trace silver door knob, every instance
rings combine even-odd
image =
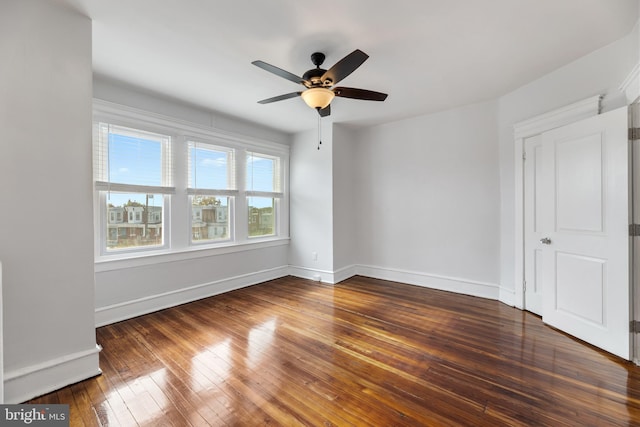
[[[547,237],[543,237],[545,238],[540,239],[540,243],[547,245],[550,245],[551,243],[551,239]]]

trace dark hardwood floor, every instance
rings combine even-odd
[[[300,425],[321,426],[420,426],[424,425],[511,426],[617,426],[640,425],[640,368],[578,341],[544,325],[539,317],[507,306],[498,302],[357,276],[335,286],[287,277],[97,329],[97,340],[104,348],[100,356],[102,375],[39,398],[29,403],[70,403],[71,426],[123,425],[224,426]]]

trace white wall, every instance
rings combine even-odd
[[[233,248],[233,252],[214,249],[145,257],[138,260],[109,261],[96,263],[95,270],[96,291],[95,296],[96,322],[99,326],[198,299],[283,276],[287,274],[288,240],[271,243]],[[290,145],[291,137],[285,133],[189,105],[96,76],[94,80],[94,97],[100,99],[201,125],[210,129]]]
[[[96,265],[95,279],[96,283],[96,325],[100,326],[162,309],[284,276],[287,274],[287,245],[281,242],[273,246],[237,252],[211,255],[183,254],[159,256],[137,265],[127,261],[106,263]]]
[[[323,119],[322,144],[318,150],[317,129],[296,134],[293,141],[291,155],[291,243],[289,256],[290,274],[311,279],[321,278],[323,282],[336,283],[356,274],[356,251],[357,247],[355,226],[357,219],[354,198],[354,181],[353,164],[355,160],[355,131],[339,124],[334,124],[328,119]]]
[[[294,135],[290,157],[291,161],[290,176],[290,229],[291,241],[289,259],[292,274],[312,279],[319,275],[323,281],[334,282],[333,249],[333,169],[332,165],[333,141],[332,123],[328,120],[323,118],[322,143],[318,151],[318,129]],[[313,259],[313,253],[317,254],[317,259]]]
[[[354,274],[353,268],[357,260],[357,248],[356,225],[358,221],[355,208],[355,183],[354,164],[358,153],[356,149],[356,131],[339,124],[335,124],[333,130],[333,222],[334,270],[336,274],[335,281],[339,281]]]
[[[355,179],[354,192],[357,229],[357,254],[360,273],[369,275],[493,298],[498,298],[499,260],[499,190],[497,130],[497,105],[494,101],[372,127],[358,132],[354,167]]]
[[[501,196],[500,215],[501,220],[500,233],[501,238],[500,271],[500,282],[503,289],[513,290],[515,285],[514,270],[515,232],[514,234],[515,162],[513,127],[515,123],[526,119],[582,100],[595,95],[605,95],[602,103],[604,111],[626,105],[626,98],[619,88],[638,61],[638,26],[626,37],[581,58],[500,98],[499,103],[500,187]]]
[[[16,403],[99,373],[94,324],[94,303],[91,143],[92,72],[91,65],[91,20],[50,1],[3,0],[0,4],[0,55],[3,64],[0,68],[0,127],[2,134],[0,145],[0,191],[2,195],[0,214],[0,256],[3,266],[5,402]]]
[[[94,97],[99,99],[124,105],[209,127],[226,131],[241,135],[284,144],[290,144],[290,138],[289,134],[264,126],[227,115],[221,112],[207,110],[198,106],[186,104],[184,102],[157,94],[144,91],[138,88],[94,74],[93,87]]]

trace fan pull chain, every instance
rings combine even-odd
[[[322,133],[321,130],[321,117],[322,116],[318,115],[318,143],[317,150],[319,150],[322,143],[321,138]]]

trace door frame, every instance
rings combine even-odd
[[[542,159],[538,155],[542,156],[542,147],[543,133],[523,138],[523,150],[526,160],[523,156],[523,173],[524,179],[523,200],[523,260],[523,309],[543,317],[542,282],[538,275],[536,249],[541,257],[543,251],[539,244],[539,239],[547,237],[547,230],[539,229],[534,222],[541,226],[541,214],[538,197],[543,195],[538,193],[542,188]],[[530,269],[534,271],[527,270],[531,261]],[[532,223],[527,222],[528,217]]]
[[[597,95],[569,105],[531,118],[517,123],[513,125],[515,145],[514,150],[515,159],[514,163],[515,169],[514,177],[515,181],[515,219],[514,223],[515,233],[514,291],[514,302],[516,307],[522,310],[525,306],[524,279],[524,243],[524,160],[524,140],[552,129],[559,127],[584,119],[598,115],[600,112],[602,95]]]
[[[629,249],[630,253],[630,265],[631,291],[630,295],[631,301],[630,305],[632,326],[631,330],[632,360],[636,365],[640,365],[640,339],[637,327],[639,321],[640,307],[640,269],[635,267],[640,265],[640,239],[636,236],[631,236]],[[636,131],[630,132],[629,139],[629,172],[630,176],[629,185],[630,220],[631,224],[640,224],[640,185],[637,184],[640,180],[640,139],[637,139]],[[628,122],[630,130],[640,127],[640,96],[628,105]]]

